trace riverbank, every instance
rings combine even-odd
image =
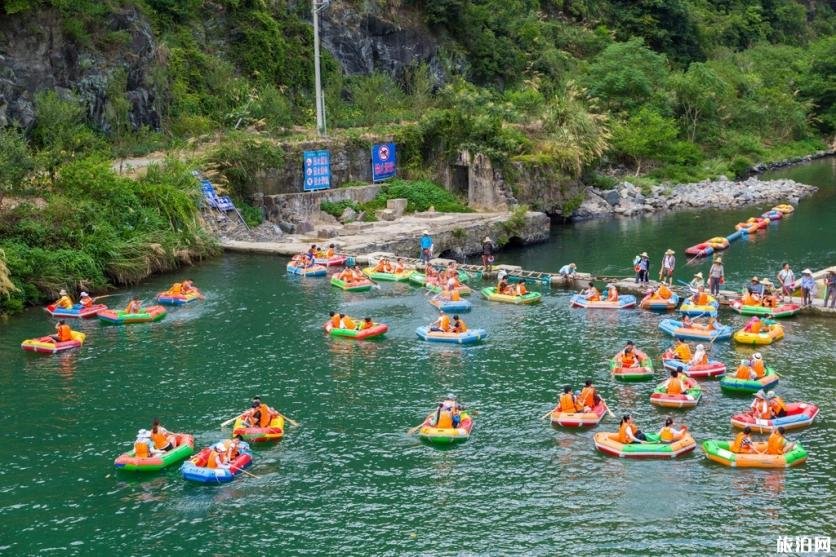
[[[272,254],[289,256],[306,251],[312,244],[323,245],[334,244],[339,252],[358,254],[382,251],[407,256],[418,255],[418,240],[425,229],[433,238],[434,254],[439,257],[458,257],[480,253],[482,241],[486,235],[498,244],[528,245],[548,241],[551,223],[547,215],[537,212],[508,211],[490,213],[454,213],[424,212],[405,215],[394,221],[360,222],[330,224],[302,234],[286,234],[274,230],[275,237],[270,239],[260,231],[275,225],[268,224],[258,227],[253,233],[262,240],[248,239],[249,236],[228,233],[219,237],[219,243],[225,250],[235,252]]]
[[[731,181],[722,176],[717,180],[707,180],[702,182],[672,186],[654,186],[646,193],[630,182],[622,182],[611,190],[588,189],[584,200],[573,215],[572,220],[581,220],[611,216],[634,216],[664,211],[693,210],[716,208],[729,209],[761,204],[787,202],[795,204],[802,198],[810,196],[817,191],[816,187],[800,183],[790,179],[770,180],[760,180],[754,176],[742,181]]]

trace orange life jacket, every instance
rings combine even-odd
[[[708,304],[708,295],[704,292],[699,292],[694,295],[694,305],[703,306]]]
[[[259,427],[263,428],[268,426],[272,419],[272,414],[270,408],[266,404],[262,403],[259,408],[260,412],[260,418]]]
[[[149,453],[148,444],[143,441],[136,441],[134,444],[135,457],[140,458],[145,458],[149,457]]]
[[[577,402],[583,407],[593,407],[595,403],[595,387],[584,387],[578,397]]]
[[[663,285],[661,286],[660,286],[657,292],[659,296],[660,297],[664,299],[668,299],[671,297],[672,293],[670,289],[667,286]]]
[[[335,254],[335,252],[333,248],[328,248],[325,253],[326,258],[332,258]]]
[[[67,325],[59,325],[57,329],[57,333],[58,341],[61,342],[72,341],[72,334],[71,328]]]
[[[373,326],[373,322],[364,320],[364,321],[361,322],[360,329],[363,330],[371,328]]]
[[[449,410],[444,410],[440,412],[438,422],[436,425],[437,428],[447,429],[452,428],[452,414]]]
[[[347,316],[343,318],[342,323],[344,329],[353,329],[357,326],[354,322],[350,317]]]
[[[168,291],[169,294],[174,295],[180,295],[182,292],[182,284],[180,283],[174,283],[170,288]]]
[[[151,432],[151,438],[153,442],[156,449],[162,449],[168,445],[167,435],[160,430],[156,433]]]
[[[461,299],[460,293],[459,293],[458,289],[453,289],[450,294],[450,299],[453,301],[460,301]]]
[[[771,414],[770,407],[768,402],[764,400],[759,399],[755,401],[753,409],[755,414],[757,418],[764,419],[771,419]]]
[[[617,302],[618,300],[618,294],[617,289],[613,288],[609,289],[608,288],[608,292],[607,301],[613,302]]]
[[[773,415],[777,416],[782,410],[785,411],[787,410],[785,402],[781,398],[776,396],[768,402]]]
[[[618,434],[616,436],[616,440],[621,443],[626,444],[631,443],[631,439],[627,432],[631,425],[627,422],[625,422],[620,425]]]
[[[667,390],[667,394],[672,395],[679,395],[683,393],[682,384],[678,377],[676,378],[672,378],[668,381]]]
[[[674,348],[674,353],[681,361],[685,362],[689,362],[693,356],[689,345],[685,343],[682,343]]]
[[[206,468],[215,469],[219,467],[222,463],[220,456],[214,449],[210,450],[206,465]]]
[[[674,434],[672,427],[664,426],[660,431],[659,436],[661,441],[668,443],[673,442],[678,436]]]
[[[784,447],[786,442],[782,435],[776,430],[773,430],[768,439],[767,444],[766,453],[772,455],[780,455],[784,453]]]
[[[740,453],[749,452],[750,448],[748,445],[744,445],[744,441],[747,440],[747,435],[743,432],[739,432],[732,443],[730,447],[730,451],[734,453]]]
[[[523,296],[527,294],[527,290],[524,284],[524,283],[521,282],[517,284],[516,292],[518,296]]]
[[[459,319],[458,324],[459,325],[455,328],[455,332],[462,333],[467,332],[468,328],[465,322],[461,319]]]
[[[92,297],[86,296],[88,297],[82,297],[80,301],[81,305],[86,308],[87,308],[91,307],[94,303],[94,301]]]
[[[560,395],[559,403],[560,411],[562,412],[573,413],[577,411],[575,403],[574,396],[570,393],[565,393]]]
[[[447,333],[450,329],[450,320],[449,316],[445,315],[442,315],[440,319],[439,329]]]
[[[750,379],[751,372],[751,368],[746,365],[742,364],[737,367],[735,378],[739,379],[743,379],[747,380]]]
[[[586,296],[587,300],[592,301],[599,301],[600,299],[600,294],[598,290],[594,287],[590,287]]]
[[[340,319],[339,315],[336,314],[330,318],[330,321],[332,328],[340,328]]]
[[[756,360],[758,359],[752,361],[751,368],[754,370],[757,377],[760,378],[764,377],[765,373],[765,366],[763,360]]]
[[[762,324],[760,320],[752,322],[746,328],[750,332],[754,334],[759,334],[762,328]]]
[[[373,270],[376,272],[384,272],[385,270],[385,265],[383,261],[379,261],[375,266]]]
[[[131,301],[131,303],[130,301],[126,307],[125,312],[126,313],[138,313],[141,308],[141,306],[139,302],[135,302]]]
[[[622,367],[632,367],[637,361],[635,356],[633,352],[622,352],[620,358]]]

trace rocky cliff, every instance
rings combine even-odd
[[[32,13],[0,17],[0,126],[16,123],[27,129],[35,122],[34,100],[35,92],[52,89],[63,95],[73,93],[82,99],[91,121],[100,129],[108,132],[109,126],[105,116],[108,89],[116,71],[124,72],[127,79],[123,93],[130,102],[129,120],[135,129],[144,125],[157,129],[161,119],[155,105],[156,95],[150,76],[157,54],[156,42],[148,20],[134,7],[111,12],[104,20],[104,27],[96,39],[73,32],[64,19],[54,10],[45,9]]]

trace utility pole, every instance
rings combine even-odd
[[[318,12],[328,6],[330,0],[324,0],[318,5],[316,0],[312,0],[312,15],[314,34],[314,58],[315,80],[315,93],[317,128],[317,132],[319,136],[325,136],[327,131],[325,117],[325,107],[321,84],[320,53],[319,28],[319,19]]]

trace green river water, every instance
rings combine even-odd
[[[809,448],[809,462],[790,471],[731,469],[706,461],[700,449],[676,461],[625,461],[595,452],[592,433],[616,430],[612,418],[590,431],[554,430],[540,417],[550,408],[561,385],[593,378],[617,415],[629,410],[643,429],[656,431],[669,412],[649,405],[649,394],[663,376],[658,356],[671,340],[657,329],[661,315],[643,311],[589,312],[569,309],[570,291],[547,289],[541,306],[517,307],[477,300],[467,323],[490,331],[489,340],[469,349],[418,342],[414,330],[437,315],[421,290],[397,283],[363,294],[344,294],[320,279],[287,278],[284,258],[226,255],[176,275],[160,276],[106,301],[122,305],[133,292],[148,299],[175,280],[191,276],[208,297],[206,302],[175,309],[159,324],[106,328],[94,320],[76,324],[90,335],[83,349],[53,357],[21,352],[19,341],[49,332],[55,323],[36,307],[0,325],[0,368],[3,463],[0,467],[0,554],[158,555],[207,553],[216,555],[451,554],[703,555],[775,553],[777,536],[833,536],[836,519],[834,423],[836,320],[804,316],[785,321],[787,338],[761,351],[783,376],[777,390],[788,401],[815,401],[823,409],[814,427],[790,434]],[[220,488],[186,484],[175,468],[143,478],[115,472],[112,461],[156,415],[169,429],[193,432],[200,447],[230,434],[217,424],[243,410],[254,393],[299,422],[278,445],[257,449],[252,474]],[[646,249],[652,256],[653,274],[666,247],[679,251],[710,236],[730,234],[736,222],[770,207],[666,215],[635,219],[597,221],[556,228],[548,244],[501,253],[499,260],[548,271],[575,260],[583,271],[627,275],[633,255]],[[774,276],[784,259],[799,269],[834,263],[833,219],[836,214],[836,158],[779,172],[822,188],[815,197],[801,201],[796,213],[753,239],[736,242],[726,253],[728,287],[754,274]],[[444,451],[425,445],[405,434],[450,390],[478,412],[471,441]],[[723,396],[716,381],[704,383],[704,399],[692,411],[676,412],[699,440],[731,437],[729,415],[746,407],[750,399]],[[630,338],[656,359],[658,381],[620,385],[610,379],[606,361]],[[331,308],[388,322],[391,332],[379,343],[327,338],[320,328]],[[718,341],[714,355],[730,364],[753,350]],[[739,327],[745,319],[724,309],[720,320]],[[680,279],[707,268],[707,262],[683,270],[680,256]]]

